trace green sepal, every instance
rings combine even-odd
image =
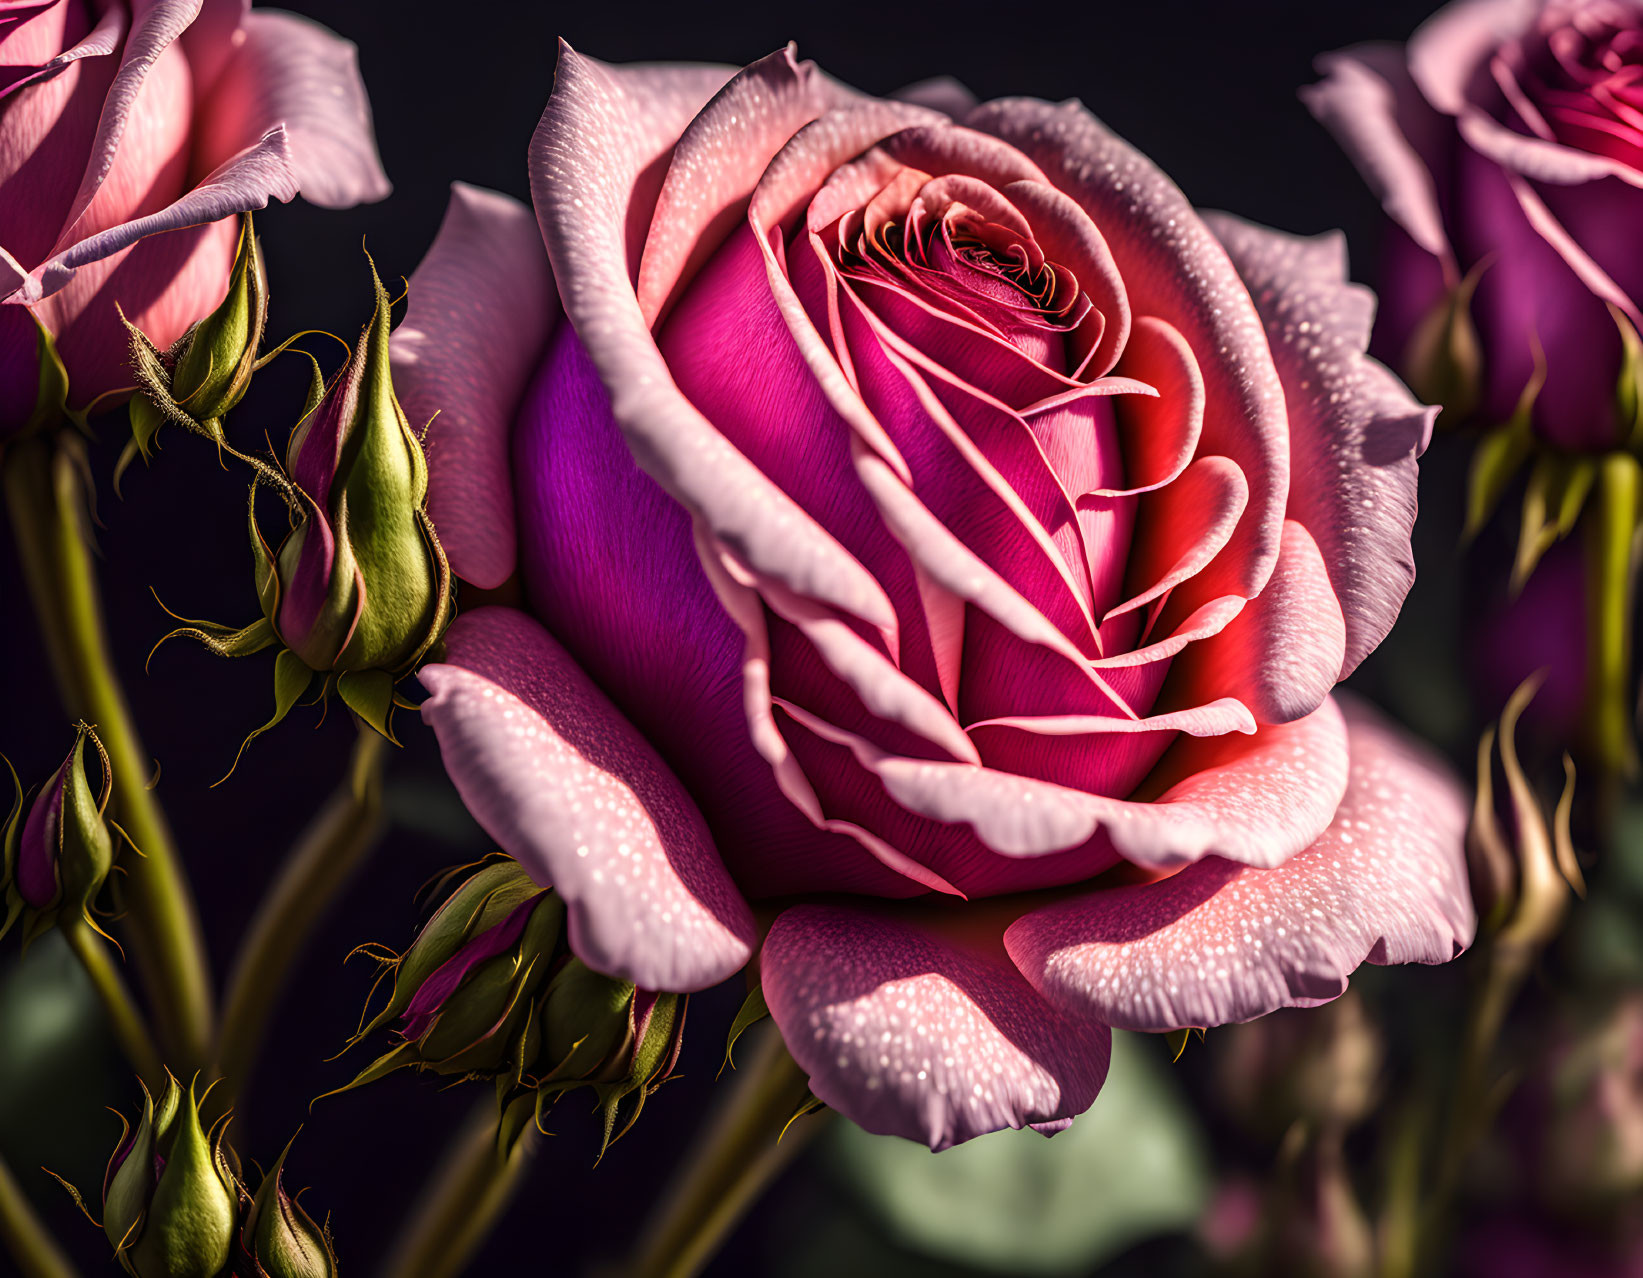
[[[1482,359],[1480,341],[1471,317],[1471,301],[1488,262],[1486,258],[1471,269],[1458,285],[1448,291],[1416,327],[1406,347],[1403,364],[1409,387],[1422,402],[1441,405],[1440,425],[1449,426],[1470,416],[1478,402]]]
[[[283,648],[276,656],[274,671],[275,710],[270,719],[250,732],[242,743],[228,774],[215,784],[220,784],[231,776],[245,750],[253,740],[279,724],[295,706],[312,683],[314,672],[308,668],[296,654]]]
[[[1512,593],[1519,592],[1548,549],[1572,531],[1590,493],[1599,468],[1598,458],[1577,454],[1541,452],[1531,469],[1524,497],[1519,538],[1511,579]]]
[[[676,1024],[683,1017],[683,997],[676,994],[664,993],[658,995],[643,1034],[638,1038],[627,1077],[617,1082],[594,1087],[603,1118],[603,1136],[599,1157],[603,1155],[613,1141],[625,1136],[636,1122],[648,1098],[669,1071],[677,1049]],[[620,1131],[613,1130],[621,1102],[631,1095],[637,1096],[637,1100]]]
[[[511,1157],[521,1138],[538,1120],[537,1094],[533,1091],[514,1094],[507,1093],[507,1081],[498,1079],[500,1114],[497,1131],[497,1154],[503,1161]]]
[[[401,744],[394,735],[392,729],[392,717],[395,706],[394,679],[389,671],[372,669],[363,671],[342,671],[336,678],[337,690],[343,701],[361,720],[395,745]]]
[[[180,1089],[168,1073],[166,1090],[157,1109],[146,1086],[142,1084],[144,1100],[143,1110],[126,1155],[111,1173],[105,1173],[103,1226],[107,1237],[121,1255],[135,1244],[143,1229],[145,1216],[155,1187],[154,1160],[157,1146],[169,1132],[180,1102]],[[126,1142],[123,1135],[115,1155]]]
[[[171,630],[161,637],[150,651],[148,661],[165,644],[174,638],[185,637],[198,642],[214,655],[229,658],[249,656],[276,644],[278,639],[271,623],[266,617],[261,617],[245,626],[236,628],[224,624],[200,620],[186,619],[188,624]]]
[[[543,1003],[543,1046],[548,1067],[543,1076],[545,1085],[562,1090],[589,1081],[615,1081],[612,1071],[622,1069],[634,1035],[633,1002],[636,990],[633,983],[606,976],[574,958],[561,965],[548,984]]]
[[[0,939],[8,934],[25,908],[25,903],[15,886],[15,874],[23,824],[23,812],[26,795],[15,769],[4,755],[0,755],[0,762],[4,762],[13,784],[14,798],[4,826],[0,828],[0,884],[4,885],[6,910],[4,920],[0,924]]]
[[[1468,479],[1466,519],[1462,536],[1464,541],[1470,541],[1485,525],[1498,507],[1514,477],[1534,451],[1535,440],[1532,423],[1532,409],[1545,379],[1545,367],[1537,349],[1537,362],[1533,373],[1508,421],[1485,434],[1474,448]]]
[[[88,724],[78,723],[76,739],[71,755],[58,825],[58,852],[55,868],[61,895],[58,904],[78,915],[88,910],[112,868],[114,856],[113,838],[104,816],[112,785],[112,769],[103,745]],[[100,760],[102,772],[100,793],[94,795],[85,771],[84,750],[87,739],[93,743]]]
[[[742,1035],[754,1024],[771,1015],[760,983],[754,985],[745,998],[732,1023],[727,1037],[724,1059],[718,1072],[722,1075],[725,1068],[735,1068],[732,1056],[734,1046]]]
[[[242,1244],[260,1269],[260,1278],[336,1278],[337,1263],[328,1233],[303,1209],[298,1198],[285,1193],[282,1182],[283,1166],[295,1140],[294,1135],[265,1175],[247,1211],[241,1233]]]
[[[1187,1027],[1168,1031],[1164,1036],[1169,1049],[1172,1062],[1179,1062],[1191,1038],[1194,1034],[1202,1041],[1206,1035],[1203,1027]]]
[[[50,428],[66,419],[77,420],[77,416],[66,407],[69,386],[66,369],[57,351],[54,339],[49,330],[29,311],[30,319],[36,329],[36,359],[38,374],[35,404],[30,414],[14,433],[14,437]]]

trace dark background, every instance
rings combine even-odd
[[[838,78],[880,93],[938,73],[956,76],[980,96],[1077,97],[1172,175],[1194,201],[1300,233],[1345,228],[1359,278],[1371,278],[1379,213],[1351,167],[1296,100],[1316,53],[1369,38],[1404,39],[1430,8],[1425,2],[1003,5],[981,9],[901,3],[710,6],[475,2],[454,6],[370,0],[296,0],[288,3],[357,42],[393,196],[382,204],[335,214],[297,203],[259,216],[272,290],[271,337],[310,327],[354,335],[369,307],[362,239],[386,278],[410,274],[439,224],[450,180],[461,179],[527,198],[526,146],[551,88],[557,35],[599,59],[749,62],[790,40]],[[242,735],[268,713],[271,656],[222,663],[183,642],[161,650],[145,675],[142,658],[168,625],[149,588],[179,613],[239,623],[253,618],[240,474],[220,471],[208,450],[176,435],[151,469],[133,468],[120,501],[107,486],[125,425],[118,413],[103,420],[95,451],[112,630],[148,747],[164,764],[162,789],[197,887],[219,976],[284,848],[342,772],[351,733],[340,714],[313,732],[307,710],[252,746],[235,778],[213,790]],[[342,957],[362,940],[404,946],[419,917],[412,896],[427,877],[486,848],[444,781],[430,737],[409,720],[389,774],[393,828],[365,872],[332,913],[300,967],[234,1134],[241,1155],[267,1163],[298,1124],[307,1124],[289,1166],[316,1216],[333,1209],[341,1259],[347,1273],[369,1273],[412,1208],[426,1169],[483,1087],[447,1091],[406,1075],[308,1110],[309,1098],[343,1083],[364,1060],[323,1061],[352,1031],[371,973]],[[0,1044],[0,1143],[90,1274],[108,1262],[102,1238],[35,1167],[44,1161],[94,1193],[119,1125],[99,1107],[130,1104],[134,1088],[114,1071],[71,964],[48,944],[20,964],[9,940],[0,959],[0,1022],[34,1027]],[[681,1150],[704,1103],[740,989],[724,989],[693,999],[681,1080],[656,1095],[637,1129],[591,1174],[597,1132],[576,1098],[562,1107],[518,1201],[471,1273],[578,1273],[589,1258],[621,1251]],[[0,745],[29,783],[45,778],[71,741],[45,674],[8,540],[0,560]],[[791,1262],[842,1219],[854,1231],[842,1191],[806,1162],[760,1205],[712,1273],[796,1272]],[[300,368],[263,378],[234,423],[242,445],[267,433],[280,444],[301,410]],[[1179,1256],[1154,1244],[1120,1270],[1140,1273]],[[923,1272],[904,1256],[889,1271]],[[806,1272],[834,1272],[813,1254]]]

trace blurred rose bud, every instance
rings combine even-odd
[[[1564,756],[1565,783],[1549,823],[1541,800],[1520,763],[1516,747],[1516,725],[1540,684],[1538,677],[1523,682],[1509,700],[1497,725],[1484,730],[1478,745],[1476,797],[1466,845],[1472,891],[1484,929],[1518,951],[1537,951],[1556,935],[1565,914],[1571,889],[1584,893],[1584,884],[1570,829],[1575,780],[1574,763]],[[1495,772],[1496,752],[1506,785],[1506,795],[1497,803]]]
[[[128,1124],[104,1177],[103,1228],[124,1270],[137,1278],[214,1278],[230,1260],[238,1202],[238,1185],[221,1141],[222,1122],[213,1141],[203,1130],[193,1087],[184,1090],[168,1075],[168,1087],[157,1108],[145,1086],[143,1112],[134,1130]]]
[[[266,275],[249,213],[242,218],[238,248],[226,296],[217,309],[188,328],[168,351],[159,351],[135,324],[125,323],[132,347],[132,366],[141,388],[129,403],[134,446],[146,458],[151,456],[154,437],[165,421],[174,422],[226,445],[222,419],[240,402],[249,387],[266,321],[268,299]]]
[[[108,758],[93,728],[82,722],[77,727],[75,743],[64,762],[35,796],[24,819],[24,796],[19,788],[4,833],[4,882],[6,913],[0,936],[24,916],[24,944],[61,921],[66,924],[91,923],[91,907],[111,869],[114,857],[114,823],[104,815],[112,783]],[[90,740],[101,762],[100,789],[94,794],[85,770],[85,744]]]
[[[395,396],[389,370],[390,301],[373,269],[375,311],[353,354],[291,436],[285,466],[296,487],[300,512],[293,530],[273,555],[274,591],[265,597],[265,610],[281,642],[314,670],[406,672],[435,642],[449,614],[450,575],[425,509],[429,476],[422,448]]]
[[[1643,995],[1633,993],[1596,1015],[1588,1014],[1563,1026],[1549,1057],[1543,1087],[1547,1107],[1543,1154],[1536,1162],[1543,1195],[1564,1213],[1584,1217],[1611,1213],[1643,1190]]]
[[[1275,1137],[1297,1122],[1348,1129],[1361,1122],[1374,1106],[1383,1056],[1382,1038],[1359,995],[1350,989],[1340,997],[1318,1008],[1283,1010],[1248,1023],[1228,1027],[1214,1034],[1216,1082],[1227,1109],[1250,1129]]]
[[[285,1189],[282,1182],[283,1165],[290,1150],[290,1143],[268,1171],[247,1210],[241,1232],[241,1245],[255,1268],[249,1278],[336,1278],[337,1264],[327,1229],[317,1224]]]
[[[356,1035],[355,1042],[397,1021],[398,1045],[363,1070],[347,1087],[357,1087],[405,1066],[454,1076],[507,1077],[517,1086],[535,1057],[541,1031],[535,996],[548,984],[564,920],[564,905],[552,891],[538,888],[514,861],[501,859],[488,863],[461,885],[433,916],[404,955],[393,960],[393,990],[387,1005]]]

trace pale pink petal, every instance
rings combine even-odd
[[[940,111],[959,123],[978,103],[978,98],[961,82],[952,76],[936,76],[907,85],[889,95],[892,99]]]
[[[751,914],[722,864],[697,809],[671,772],[550,636],[522,612],[494,607],[463,614],[447,633],[447,662],[424,667],[419,676],[431,694],[421,710],[439,738],[445,765],[468,807],[492,837],[540,882],[552,885],[567,903],[571,948],[593,968],[649,988],[686,992],[716,984],[746,964],[756,935]]]
[[[1359,963],[1446,962],[1471,942],[1475,924],[1463,853],[1468,801],[1446,766],[1367,710],[1354,705],[1348,708],[1352,778],[1332,824],[1314,845],[1274,869],[1245,868],[1223,860],[1203,861],[1163,881],[1103,891],[1035,910],[1011,925],[1005,936],[1009,953],[1036,988],[1072,1014],[1092,1016],[1118,1027],[1152,1032],[1249,1020],[1284,1006],[1311,1006],[1338,996]]]
[[[125,130],[150,72],[172,44],[198,15],[203,0],[154,0],[135,15],[123,45],[120,66],[105,96],[95,139],[78,190],[70,206],[57,248],[71,241],[76,222],[89,207],[113,169]],[[257,139],[248,137],[240,146],[248,145]]]
[[[808,63],[798,64],[791,46],[757,61],[738,73],[685,129],[676,144],[656,204],[639,267],[636,292],[646,322],[654,327],[678,295],[743,215],[748,198],[771,159],[798,130],[847,96]]]
[[[871,574],[737,451],[679,392],[646,326],[630,277],[624,228],[641,174],[675,139],[657,134],[661,122],[646,112],[645,73],[631,72],[623,78],[563,47],[554,91],[532,143],[531,170],[534,201],[566,309],[610,393],[613,413],[641,466],[756,571],[890,633],[897,623],[893,606]]]
[[[515,571],[516,536],[509,442],[523,392],[543,354],[560,307],[534,213],[509,197],[456,182],[436,239],[409,282],[409,310],[390,340],[396,391],[414,426],[428,425],[429,511],[455,573],[483,589],[497,588]]]
[[[1059,1014],[1033,993],[984,926],[961,935],[871,907],[806,905],[779,915],[760,953],[763,992],[782,1035],[817,1097],[869,1131],[908,1137],[938,1150],[1000,1128],[1058,1123],[1087,1109],[1106,1077],[1111,1035],[1104,1025]]]
[[[265,207],[269,199],[289,200],[299,193],[292,172],[288,140],[282,128],[278,126],[254,144],[232,158],[186,194],[158,211],[125,221],[70,244],[32,272],[19,292],[23,300],[32,302],[49,297],[69,284],[82,267],[105,260],[148,236],[213,222],[236,214]]]
[[[1262,723],[1284,723],[1309,714],[1327,698],[1345,661],[1347,628],[1322,555],[1309,530],[1292,519],[1284,523],[1280,558],[1264,590],[1223,631],[1193,646],[1178,658],[1172,683],[1188,701],[1197,703],[1231,695],[1247,703]]]
[[[1506,41],[1524,32],[1543,6],[1541,0],[1459,0],[1444,7],[1419,27],[1410,39],[1407,51],[1411,76],[1429,102],[1445,114],[1458,115],[1467,109],[1467,90],[1484,59]]]
[[[369,103],[358,68],[356,46],[311,20],[283,12],[252,11],[243,22],[243,35],[202,114],[199,147],[207,165],[215,165],[282,124],[289,139],[291,164],[299,191],[308,202],[332,209],[384,199],[392,190],[378,157]]]
[[[1134,314],[1157,316],[1174,327],[1194,352],[1204,352],[1205,415],[1199,452],[1225,454],[1238,464],[1250,481],[1250,508],[1226,553],[1208,570],[1210,593],[1256,594],[1275,564],[1289,479],[1289,461],[1283,392],[1259,318],[1246,290],[1220,246],[1176,186],[1147,159],[1118,139],[1076,101],[1057,106],[1029,99],[1007,99],[985,104],[966,123],[1007,139],[1045,170],[1051,184],[1078,201],[1101,232],[1117,265]]]
[[[1252,736],[1181,737],[1149,777],[1141,801],[1124,801],[976,766],[896,757],[861,740],[837,736],[903,809],[935,821],[968,824],[987,847],[1006,857],[1035,857],[1081,847],[1099,835],[1126,860],[1154,868],[1171,868],[1212,855],[1253,865],[1276,866],[1311,844],[1328,824],[1347,783],[1347,740],[1339,710],[1328,700],[1304,720],[1262,727]]]
[[[1417,458],[1425,445],[1438,410],[1419,404],[1396,377],[1366,354],[1374,308],[1373,294],[1347,280],[1344,240],[1338,234],[1309,239],[1282,234],[1219,213],[1208,217],[1254,297],[1266,325],[1289,406],[1292,466],[1288,516],[1308,528],[1321,554],[1346,625],[1345,659],[1335,679],[1346,678],[1391,629],[1415,576],[1410,538],[1416,513]]]

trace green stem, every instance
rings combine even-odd
[[[290,970],[321,917],[380,838],[383,828],[382,789],[387,743],[375,730],[360,724],[348,777],[303,833],[259,907],[237,955],[224,1002],[215,1060],[226,1085],[225,1103],[245,1085],[270,1017]]]
[[[154,1094],[161,1094],[165,1077],[162,1059],[149,1032],[146,1022],[103,942],[83,920],[65,923],[60,929],[69,946],[81,964],[103,1006],[116,1040],[127,1060]]]
[[[48,1233],[4,1159],[0,1157],[0,1239],[19,1266],[22,1278],[78,1278],[76,1269]]]
[[[808,1092],[808,1082],[772,1024],[754,1062],[740,1073],[734,1089],[697,1140],[647,1221],[633,1259],[624,1272],[632,1278],[692,1278],[706,1266],[748,1210],[823,1125],[811,1118],[782,1133]]]
[[[37,618],[69,715],[94,723],[111,760],[113,809],[143,856],[126,858],[125,896],[130,944],[156,1014],[163,1046],[176,1069],[188,1071],[203,1062],[210,1041],[211,999],[204,943],[192,895],[165,816],[147,783],[152,763],[137,734],[109,646],[86,524],[90,497],[83,453],[75,436],[64,432],[14,441],[5,448],[3,463],[6,501]]]
[[[494,1098],[482,1100],[453,1142],[436,1175],[406,1219],[407,1227],[381,1272],[389,1278],[455,1278],[478,1249],[501,1216],[519,1185],[539,1134],[531,1124],[505,1159],[499,1150],[497,1138],[498,1116]]]

